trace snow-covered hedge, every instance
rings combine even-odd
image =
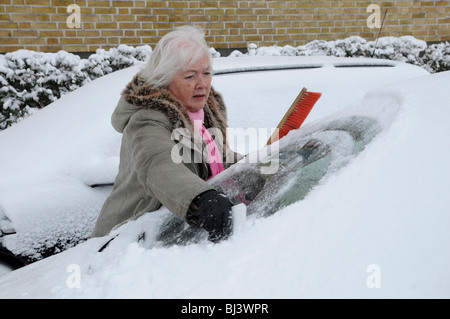
[[[247,48],[248,52],[244,53],[237,51],[232,51],[231,56],[258,56],[271,55],[294,56],[315,56],[319,55],[343,57],[370,57],[382,59],[386,59],[414,64],[423,67],[432,73],[450,70],[450,45],[448,42],[430,45],[428,46],[426,42],[415,38],[411,36],[393,37],[387,37],[379,38],[378,41],[369,41],[357,36],[353,36],[345,39],[333,41],[315,40],[307,44],[296,47],[287,45],[283,47],[274,46],[268,47],[258,47],[256,44],[250,43]]]
[[[141,46],[136,48],[124,45],[108,50],[99,49],[87,59],[82,59],[77,55],[62,51],[55,53],[44,53],[25,50],[20,50],[0,56],[0,130],[5,128],[25,117],[37,109],[42,108],[66,94],[101,76],[146,60],[151,53],[151,46]]]
[[[64,51],[56,53],[42,53],[24,50],[19,50],[0,57],[0,130],[4,129],[28,115],[37,109],[42,108],[67,93],[101,76],[146,60],[152,54],[152,49],[148,46],[131,47],[125,45],[121,45],[108,51],[100,49],[86,59],[82,59],[78,56]],[[287,45],[282,47],[277,46],[259,47],[255,44],[250,43],[246,54],[235,50],[229,55],[238,57],[272,55],[295,56],[303,56],[324,55],[344,57],[370,57],[386,59],[410,63],[421,66],[432,73],[450,70],[450,44],[446,42],[427,46],[426,42],[417,39],[411,36],[395,37],[384,37],[374,41],[367,41],[360,37],[354,36],[342,40],[330,41],[316,40],[304,45],[296,47]],[[220,57],[219,53],[211,48],[212,57]]]
[[[434,73],[446,71],[450,70],[450,45],[447,41],[446,43],[432,44],[426,48],[422,57],[422,61],[421,66],[428,70],[429,72]]]

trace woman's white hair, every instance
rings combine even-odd
[[[156,46],[149,60],[143,69],[141,70],[140,75],[147,83],[152,85],[157,88],[169,85],[178,71],[187,68],[206,54],[208,57],[210,65],[212,65],[212,60],[209,48],[205,40],[203,30],[195,26],[186,25],[179,27],[162,37]]]

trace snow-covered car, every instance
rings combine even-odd
[[[119,159],[120,135],[110,126],[110,116],[119,98],[120,93],[141,66],[135,66],[100,78],[65,96],[30,117],[0,133],[1,156],[0,161],[0,259],[5,264],[17,268],[68,249],[88,239],[102,205],[111,190],[111,185],[117,172]],[[360,152],[384,124],[364,116],[352,115],[313,126],[307,124],[332,115],[363,98],[368,91],[398,82],[427,75],[423,69],[409,64],[376,59],[320,57],[255,57],[233,58],[215,58],[213,85],[224,97],[228,110],[232,149],[245,154],[256,152],[263,148],[268,137],[302,87],[323,94],[305,122],[296,143],[283,146],[280,159],[286,155],[290,145],[295,154],[302,149],[305,162],[309,153],[323,156],[313,156],[309,163],[324,161],[327,155],[334,157],[346,148],[349,156]],[[281,187],[288,180],[280,181],[277,195],[266,191],[259,205],[268,205],[267,197],[272,198],[271,213],[304,197],[319,181],[329,166],[320,166],[324,169],[308,183],[308,176],[300,176],[293,185],[298,188],[305,184],[311,185],[301,194],[283,204],[275,204],[275,197],[289,190]],[[302,170],[304,162],[289,166],[286,174]],[[240,174],[244,182],[252,179],[250,175]],[[346,162],[351,158],[343,155],[340,159]],[[259,182],[261,191],[267,181]],[[252,172],[252,166],[245,166],[247,172]],[[248,208],[261,211],[261,206]],[[237,135],[245,135],[244,143]],[[259,131],[255,135],[250,133],[251,129]],[[310,144],[313,139],[319,144]]]

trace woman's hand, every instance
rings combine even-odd
[[[232,204],[225,195],[215,190],[211,190],[203,193],[196,197],[192,203],[186,216],[186,219],[189,224],[201,227],[208,231],[209,235],[208,239],[213,242],[217,242],[221,240],[229,237],[232,231],[232,214],[231,212]]]

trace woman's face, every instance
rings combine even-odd
[[[211,86],[212,75],[211,74],[211,68],[208,57],[205,55],[194,63],[187,69],[179,71],[169,85],[168,88],[173,95],[182,102],[182,103],[189,111],[194,112],[198,111],[204,107],[208,98]]]

